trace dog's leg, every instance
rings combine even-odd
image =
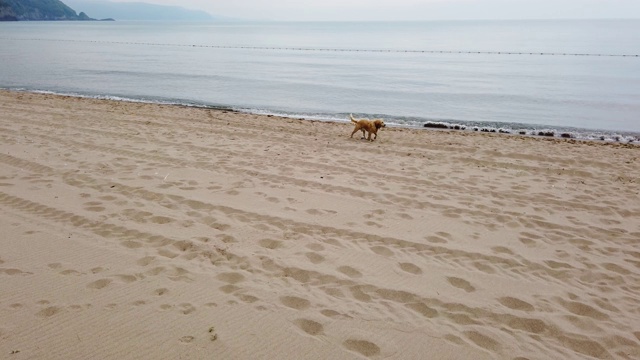
[[[356,126],[351,135],[351,139],[355,133],[359,130],[361,130]]]

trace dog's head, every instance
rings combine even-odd
[[[374,120],[374,124],[377,130],[378,129],[379,129],[386,126],[383,120],[379,119],[375,119],[377,120]]]

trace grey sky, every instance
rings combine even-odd
[[[485,19],[536,19],[581,18],[640,18],[640,0],[232,0],[136,0],[134,1],[165,5],[176,5],[192,9],[203,10],[212,14],[238,18],[297,21],[318,20],[434,20]],[[121,2],[124,0],[111,0]]]

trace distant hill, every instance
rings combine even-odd
[[[82,12],[78,14],[71,8],[59,0],[0,0],[0,21],[43,20],[94,20]]]
[[[98,18],[113,18],[117,20],[149,20],[180,21],[210,21],[218,19],[203,11],[191,10],[176,6],[166,6],[150,4],[138,2],[115,2],[96,0],[65,0],[65,2],[74,8],[89,13]]]

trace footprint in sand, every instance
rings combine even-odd
[[[609,315],[587,304],[582,303],[577,301],[566,301],[562,299],[559,299],[558,302],[569,311],[574,314],[579,316],[592,318],[596,320],[600,320],[602,321],[609,320]]]
[[[506,247],[500,246],[495,246],[497,247],[492,247],[491,250],[492,250],[496,253],[501,254],[513,255],[515,254],[513,251]]]
[[[132,275],[126,275],[122,274],[124,275],[116,275],[116,277],[125,283],[131,283],[137,281],[138,279],[136,276]]]
[[[130,240],[125,240],[127,241],[122,241],[121,244],[123,246],[130,249],[134,249],[139,248],[143,246],[142,244],[136,241]]]
[[[194,242],[187,240],[182,240],[174,243],[173,246],[177,249],[182,252],[190,252],[195,251],[197,250],[197,246]]]
[[[468,281],[460,278],[454,277],[448,277],[447,279],[449,283],[453,286],[464,290],[467,292],[472,292],[476,290]]]
[[[357,278],[362,277],[362,273],[355,269],[349,266],[342,266],[337,268],[338,271],[352,278]]]
[[[78,271],[71,269],[67,269],[59,272],[59,274],[64,275],[82,275],[82,273]]]
[[[236,272],[229,272],[225,273],[222,273],[217,276],[218,279],[229,284],[235,284],[244,281],[245,277],[241,274]]]
[[[162,216],[154,216],[150,218],[150,220],[151,222],[157,224],[167,224],[175,221],[174,220],[174,219],[168,217]]]
[[[181,190],[190,191],[196,190],[198,188],[191,186],[182,186],[178,188]]]
[[[102,202],[94,201],[90,202],[88,202],[84,204],[85,206],[85,210],[93,212],[101,212],[105,210],[106,209],[104,206],[100,206],[102,205]]]
[[[465,331],[464,333],[467,338],[477,345],[483,348],[494,352],[498,351],[500,347],[499,343],[492,338],[477,331],[473,330],[474,331]]]
[[[621,275],[629,275],[633,273],[629,270],[619,265],[611,263],[604,263],[600,265],[607,270],[614,272]]]
[[[156,289],[153,293],[158,296],[161,296],[166,294],[170,291],[168,289],[164,288],[158,288],[160,289]]]
[[[399,263],[399,266],[403,271],[416,275],[422,274],[422,272],[421,268],[414,264],[410,263]]]
[[[374,221],[366,221],[365,224],[373,227],[382,228],[383,226]]]
[[[311,250],[317,251],[321,251],[325,250],[325,247],[323,245],[316,243],[310,243],[312,244],[308,244],[305,246]]]
[[[36,316],[41,317],[46,317],[44,318],[50,317],[59,313],[63,310],[61,307],[55,306],[52,306],[45,308],[36,313]]]
[[[353,297],[357,300],[364,302],[370,302],[371,300],[371,296],[364,292],[365,287],[361,285],[357,285],[349,288],[351,292]]]
[[[219,290],[226,294],[231,294],[241,289],[240,287],[230,284],[229,284],[219,287]]]
[[[294,296],[281,296],[280,299],[281,303],[286,306],[290,308],[298,310],[302,310],[306,309],[310,307],[310,301],[306,299]]]
[[[334,310],[329,309],[325,309],[320,311],[321,314],[329,318],[336,319],[350,319],[351,317],[347,315],[340,313]]]
[[[449,242],[445,239],[438,236],[427,236],[425,239],[431,243],[442,244],[440,243],[445,243]]]
[[[246,303],[253,303],[259,300],[260,299],[252,295],[246,294],[236,294],[235,296],[242,301]]]
[[[306,333],[313,336],[322,334],[324,332],[324,328],[323,325],[318,322],[312,320],[306,319],[298,319],[294,321],[295,322],[293,323]]]
[[[109,201],[113,201],[117,199],[115,196],[109,195],[105,195],[107,196],[103,196],[99,197],[100,200]],[[89,197],[92,195],[88,194],[81,194],[82,197]],[[85,195],[87,196],[82,196]]]
[[[534,306],[529,303],[514,297],[502,297],[498,299],[499,303],[511,309],[515,310],[528,311],[526,312],[534,311]]]
[[[465,343],[465,341],[459,337],[451,334],[448,334],[443,337],[443,338],[448,341],[454,344],[460,345],[464,345]]]
[[[394,255],[394,252],[388,248],[384,246],[372,246],[371,249],[373,252],[379,255],[387,257],[390,257]]]
[[[369,357],[377,355],[380,353],[380,349],[378,345],[369,341],[364,340],[352,339],[348,339],[343,342],[343,346],[347,349],[358,353],[364,356]]]
[[[541,238],[539,235],[526,232],[521,232],[519,237],[519,241],[525,245],[529,247],[533,247],[537,245],[537,241]]]
[[[194,306],[189,303],[183,303],[179,305],[180,311],[182,314],[187,315],[194,312],[196,309]]]
[[[158,255],[168,258],[173,259],[180,255],[166,249],[159,249],[157,252]]]
[[[195,339],[195,337],[193,336],[184,336],[179,339],[180,342],[185,344],[193,342]]]
[[[430,307],[423,303],[410,303],[405,305],[407,306],[407,307],[421,314],[422,315],[427,318],[433,318],[437,316],[438,315],[438,311]]]
[[[323,256],[317,253],[313,252],[308,252],[305,254],[309,261],[314,264],[318,264],[324,261],[325,259]]]
[[[25,272],[21,270],[13,268],[0,268],[0,274],[4,274],[12,276],[19,275],[29,275],[34,273],[29,272]]]
[[[573,269],[574,267],[569,264],[563,262],[559,262],[554,260],[547,260],[543,262],[548,266],[553,269]]]
[[[93,282],[87,285],[87,287],[95,289],[102,289],[109,285],[112,281],[113,280],[109,279],[104,278],[106,279],[101,279]]]
[[[226,234],[220,234],[216,236],[216,238],[226,244],[231,243],[237,243],[238,241],[236,238],[230,235]]]
[[[269,249],[277,249],[283,247],[282,242],[277,240],[269,239],[263,239],[258,242],[261,247]]]
[[[147,266],[152,263],[155,258],[154,256],[147,256],[140,259],[136,262],[139,266]]]

